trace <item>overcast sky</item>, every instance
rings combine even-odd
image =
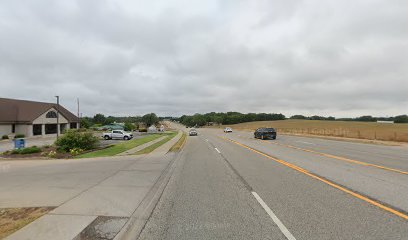
[[[91,116],[99,112],[108,115],[139,115],[150,112],[175,116],[197,112],[226,111],[283,113],[288,116],[295,114],[334,116],[338,117],[357,116],[368,114],[378,116],[408,114],[408,0],[271,0],[248,1],[234,0],[164,0],[160,1],[110,0],[25,0],[1,0],[0,5],[0,97],[52,102],[58,94],[64,106],[76,113],[76,98],[80,99],[83,116]]]

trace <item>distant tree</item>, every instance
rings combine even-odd
[[[81,128],[85,128],[87,129],[91,127],[92,123],[89,119],[89,118],[84,117],[86,118],[81,118],[80,125]]]
[[[112,116],[108,116],[105,120],[103,124],[107,125],[112,124],[118,120],[117,118]]]
[[[106,118],[103,114],[97,113],[99,114],[96,114],[93,118],[94,123],[101,124],[105,124]]]
[[[371,116],[367,115],[368,116],[362,116],[355,119],[357,121],[369,122],[373,122],[377,121],[377,119]]]
[[[125,122],[124,126],[124,130],[127,131],[131,131],[135,130],[136,126],[135,128],[135,124],[129,122]]]
[[[307,119],[307,117],[302,115],[294,115],[289,118],[291,119]]]
[[[311,120],[325,120],[325,117],[315,115],[308,118]]]
[[[159,119],[155,113],[148,113],[150,114],[146,114],[141,118],[141,122],[143,122],[146,126],[147,127],[151,127],[149,126],[154,125],[158,123],[159,121]]]
[[[394,122],[397,123],[408,123],[408,116],[406,115],[398,115],[400,116],[395,116],[394,118]]]

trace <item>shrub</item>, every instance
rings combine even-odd
[[[55,151],[50,151],[47,155],[47,157],[54,158],[57,156],[57,152]]]
[[[79,148],[72,148],[74,149],[70,149],[70,151],[69,151],[71,155],[75,156],[78,155],[83,152],[83,150]]]
[[[18,149],[16,149],[11,152],[11,154],[28,154],[37,153],[41,152],[41,149],[35,146],[31,147],[24,148]]]
[[[76,130],[68,130],[65,134],[58,139],[55,143],[57,145],[58,149],[68,152],[72,149],[76,148],[78,149],[89,150],[95,148],[97,144],[99,141],[99,139],[89,132],[80,132]]]
[[[14,138],[16,139],[19,138],[23,138],[26,136],[23,134],[16,134]]]
[[[3,135],[2,137],[3,141],[5,139],[9,139],[8,135]]]

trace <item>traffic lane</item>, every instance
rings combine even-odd
[[[220,156],[217,151],[200,137],[189,137],[181,157],[176,163],[176,169],[164,193],[142,233],[139,239],[269,239],[285,239],[284,236],[253,196]]]
[[[404,171],[408,171],[408,148],[396,146],[388,146],[369,144],[340,141],[325,139],[311,138],[294,136],[282,135],[278,135],[277,139],[269,142],[272,144],[280,144],[292,146],[299,148],[305,149],[347,158],[359,161],[383,166]],[[253,139],[253,132],[235,131],[234,133],[230,133],[227,135]],[[216,131],[221,135],[222,131]]]
[[[365,166],[347,162],[335,160],[327,157],[280,146],[271,144],[265,141],[254,139],[246,139],[235,137],[232,135],[224,135],[229,138],[265,153],[288,162],[339,184],[390,205],[394,207],[408,212],[408,175],[393,172],[368,166]]]
[[[223,140],[212,134],[205,133],[205,137],[209,139],[231,163],[237,171],[262,198],[288,228],[297,239],[403,239],[408,233],[408,225],[406,220],[334,188],[308,176],[232,143]]]

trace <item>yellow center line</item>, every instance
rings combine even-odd
[[[286,166],[295,170],[311,177],[335,188],[351,195],[359,199],[371,204],[384,210],[400,217],[406,220],[408,220],[408,215],[407,215],[392,208],[386,206],[380,203],[354,192],[334,183],[311,173],[304,169],[293,164],[287,162],[283,160],[275,158],[271,156],[261,152],[236,141],[223,137],[219,137],[225,140],[229,141],[249,150],[265,157]]]
[[[320,152],[308,149],[306,149],[286,144],[279,143],[273,142],[267,142],[261,141],[261,143],[279,145],[277,146],[282,146],[302,151],[307,152],[334,159],[348,162],[365,166],[373,167],[381,169],[398,173],[403,174],[408,174],[408,172],[396,169],[383,166],[359,161],[357,160],[349,159],[347,158],[334,155]],[[250,139],[252,138],[247,138]]]
[[[319,155],[326,157],[332,158],[334,159],[348,162],[361,165],[373,167],[385,170],[396,172],[402,174],[408,174],[408,172],[379,165],[363,162],[356,160],[350,159],[343,157],[338,156],[320,152],[308,149],[306,149],[285,144],[268,142],[269,144],[273,144],[290,148]]]

